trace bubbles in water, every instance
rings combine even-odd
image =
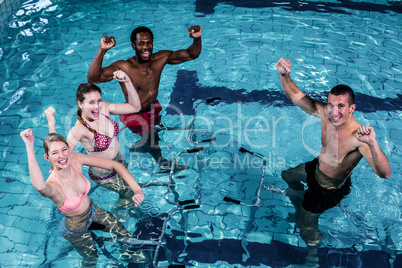
[[[10,101],[10,105],[11,105],[20,99],[22,95],[23,95],[25,91],[25,87],[22,88],[15,93],[12,97]]]
[[[25,87],[22,88],[16,92],[14,94],[11,98],[11,99],[8,106],[2,111],[0,111],[0,115],[4,112],[9,109],[12,104],[18,101],[25,92]],[[7,82],[3,84],[3,88],[6,83],[7,83],[7,87],[8,86],[8,82]]]
[[[8,83],[7,81],[3,83],[3,88],[6,89],[9,85],[9,81]],[[1,48],[0,49],[2,52]]]

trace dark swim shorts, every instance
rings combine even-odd
[[[141,112],[137,113],[120,115],[119,118],[122,123],[130,129],[133,133],[138,134],[140,135],[144,133],[148,133],[150,130],[154,125],[157,120],[162,109],[162,108],[158,100],[154,100],[153,107],[150,111],[146,112]]]
[[[314,213],[322,213],[327,210],[338,205],[343,198],[350,193],[351,181],[350,174],[346,179],[344,184],[340,188],[336,189],[326,189],[319,185],[316,179],[316,168],[323,176],[327,176],[317,168],[318,161],[318,157],[312,161],[305,163],[305,170],[307,174],[307,182],[308,188],[305,193],[304,198],[302,202],[302,207],[307,211]]]

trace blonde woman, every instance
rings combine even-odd
[[[94,223],[103,228],[102,231],[112,233],[120,237],[131,237],[131,235],[126,229],[112,214],[96,205],[89,199],[88,194],[91,186],[89,182],[82,174],[82,165],[95,166],[106,169],[115,170],[125,181],[133,191],[132,200],[135,206],[139,206],[144,199],[144,195],[142,190],[129,171],[120,163],[110,160],[78,153],[71,153],[71,149],[64,137],[56,133],[51,133],[46,136],[43,142],[45,154],[45,159],[52,163],[52,170],[50,175],[46,181],[45,181],[42,173],[36,158],[34,144],[35,136],[30,128],[21,132],[20,135],[25,143],[28,158],[29,172],[32,184],[37,191],[42,195],[50,199],[64,216],[60,224],[59,230],[66,239],[70,241],[79,254],[84,258],[82,264],[85,267],[96,267],[97,257],[97,250],[90,229],[91,224]]]

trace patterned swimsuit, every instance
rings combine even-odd
[[[117,135],[119,132],[119,127],[117,123],[109,117],[101,113],[104,116],[108,119],[110,120],[114,127],[114,133],[113,137],[110,137],[107,135],[102,134],[98,132],[94,135],[94,150],[89,152],[102,152],[108,149],[112,141]],[[89,129],[92,129],[86,121],[84,119],[84,121]]]

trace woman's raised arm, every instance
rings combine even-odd
[[[53,107],[50,107],[45,110],[45,114],[48,122],[49,133],[57,133],[55,127],[56,121],[54,116],[56,111],[55,110]]]
[[[115,79],[121,83],[124,83],[126,87],[128,96],[128,103],[107,103],[108,105],[109,112],[113,114],[123,114],[136,113],[140,111],[141,109],[141,102],[137,92],[133,84],[128,75],[124,72],[120,70],[113,72],[114,76],[113,75],[114,79]]]
[[[47,197],[51,194],[51,190],[46,184],[42,173],[37,160],[34,147],[34,143],[35,137],[34,137],[32,129],[27,129],[19,133],[24,142],[26,146],[26,148],[28,159],[29,171],[32,184],[37,191],[43,196]]]

